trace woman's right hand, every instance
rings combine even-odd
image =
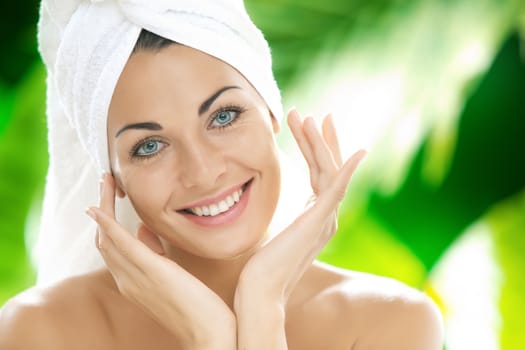
[[[97,246],[122,295],[137,305],[180,340],[184,348],[193,349],[236,349],[236,321],[233,313],[220,297],[200,281],[173,261],[155,252],[131,234],[115,220],[115,182],[111,174],[105,174],[101,185],[100,208],[92,207],[86,212],[98,223],[97,238]],[[148,230],[142,224],[139,230]]]

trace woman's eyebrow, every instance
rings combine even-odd
[[[141,122],[143,123],[138,123],[130,124],[126,125],[116,132],[115,137],[116,138],[117,137],[123,132],[130,129],[136,129],[157,130],[161,130],[163,129],[161,125],[155,122]]]
[[[199,117],[200,116],[207,112],[209,108],[218,97],[225,91],[231,89],[242,89],[238,86],[225,86],[220,89],[202,103],[198,110]]]
[[[153,122],[144,122],[131,124],[126,125],[116,132],[115,138],[119,136],[123,132],[130,129],[139,129],[154,130],[154,131],[158,130],[162,130],[162,126],[160,124]],[[218,97],[224,92],[230,89],[242,89],[238,86],[226,86],[221,88],[217,91],[211,96],[202,103],[198,110],[199,116],[207,112],[209,108]]]

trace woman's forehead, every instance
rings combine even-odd
[[[197,111],[200,105],[213,93],[227,86],[235,86],[244,93],[253,88],[239,72],[227,64],[218,59],[194,49],[180,45],[172,45],[158,51],[141,51],[131,56],[119,79],[110,104],[109,119],[120,119],[125,116],[148,113],[155,113],[155,109],[161,110],[176,107],[188,106]]]
[[[181,45],[171,45],[163,49],[155,51],[142,51],[131,56],[126,65],[118,81],[114,94],[115,101],[128,103],[130,99],[144,99],[150,97],[154,100],[160,97],[165,97],[175,98],[179,96],[186,98],[196,97],[207,94],[211,90],[227,85],[237,85],[243,87],[250,85],[239,72],[229,65],[214,57],[197,50]]]
[[[210,55],[189,47],[177,44],[158,50],[144,50],[132,55],[126,65],[119,80],[125,83],[131,81],[130,87],[136,87],[135,83],[139,81],[143,83],[154,84],[169,83],[179,85],[206,85],[216,83],[218,80],[245,81],[244,77],[235,69],[226,63]]]

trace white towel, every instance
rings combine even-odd
[[[109,170],[106,133],[106,117],[113,90],[140,33],[144,29],[171,40],[194,48],[216,57],[236,68],[255,88],[265,101],[276,119],[280,120],[282,113],[280,94],[272,73],[269,47],[260,31],[253,24],[245,10],[242,0],[108,0],[104,1],[42,0],[38,36],[40,51],[48,72],[47,83],[48,87],[47,106],[49,150],[50,160],[46,184],[40,233],[37,247],[38,269],[38,283],[43,284],[100,267],[103,263],[94,245],[95,224],[84,214],[86,207],[98,203],[98,184],[101,173]],[[132,231],[138,218],[126,199],[117,207],[119,220]]]

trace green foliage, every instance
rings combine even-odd
[[[423,264],[405,244],[394,236],[372,216],[362,212],[357,215],[343,210],[340,216],[339,229],[338,233],[324,250],[319,257],[320,260],[348,269],[367,272],[375,274],[394,278],[417,288],[422,288],[426,282],[427,272]]]
[[[34,200],[41,193],[47,165],[47,153],[44,104],[45,98],[44,69],[39,63],[31,70],[26,78],[21,81],[14,92],[14,107],[12,111],[12,116],[0,140],[0,212],[0,277],[1,281],[0,298],[0,303],[17,292],[33,283],[33,270],[28,257],[24,235],[27,217]]]
[[[523,270],[525,266],[525,191],[522,192],[504,201],[493,208],[488,215],[488,220],[492,227],[497,257],[503,272],[503,287],[501,292],[500,303],[502,322],[501,345],[503,349],[525,349],[525,335],[523,331],[523,325],[525,321],[525,302],[523,298],[525,294],[525,282]]]
[[[421,176],[424,148],[419,152],[403,185],[393,197],[384,197],[378,194],[372,196],[370,210],[388,223],[389,228],[407,244],[425,264],[429,270],[443,252],[467,227],[477,220],[494,204],[519,191],[525,187],[525,162],[520,161],[520,150],[525,149],[525,141],[523,137],[525,130],[525,106],[522,101],[525,84],[525,64],[520,60],[519,53],[518,38],[514,36],[505,44],[474,95],[467,101],[458,125],[458,141],[448,175],[441,185],[437,187],[428,185]]]
[[[0,137],[1,137],[10,119],[11,114],[13,105],[13,97],[11,93],[6,89],[0,85]]]
[[[285,90],[290,85],[306,71],[310,70],[312,60],[322,52],[340,49],[351,36],[362,36],[362,32],[356,33],[363,21],[371,19],[380,24],[386,16],[390,15],[394,9],[410,8],[419,1],[406,1],[401,6],[395,2],[385,0],[371,1],[356,1],[334,0],[328,1],[274,0],[245,0],[247,10],[270,43],[274,64],[274,72],[281,88]]]
[[[0,39],[2,56],[0,54],[0,86],[11,88],[18,85],[20,81],[27,73],[37,59],[36,40],[36,24],[37,24],[39,0],[23,0],[21,1],[6,1],[0,2],[0,14],[2,20],[0,22]],[[0,120],[8,116],[4,114],[0,114]],[[3,91],[0,88],[0,97]]]

